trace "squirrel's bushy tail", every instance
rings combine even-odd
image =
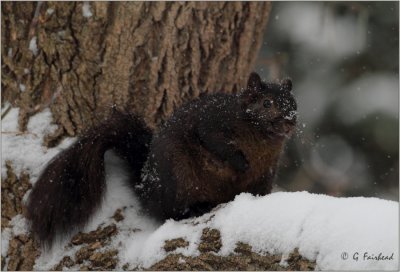
[[[129,114],[119,112],[115,112],[105,122],[88,130],[73,145],[56,156],[45,168],[32,190],[27,203],[27,216],[31,223],[31,229],[37,237],[44,245],[51,246],[56,236],[69,233],[75,229],[83,227],[98,206],[101,202],[105,186],[104,153],[110,149],[114,149],[123,159],[127,160],[133,171],[133,183],[139,182],[142,167],[146,160],[152,135],[150,130],[141,119]]]

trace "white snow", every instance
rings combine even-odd
[[[70,145],[73,141],[73,139],[69,138],[62,141],[61,144],[54,148],[48,149],[42,146],[43,136],[56,130],[56,126],[50,124],[51,120],[51,112],[47,109],[31,117],[28,126],[27,132],[23,133],[19,132],[17,124],[19,109],[13,108],[7,114],[2,121],[2,127],[1,131],[2,141],[2,177],[6,176],[5,161],[9,160],[13,162],[12,164],[17,175],[23,170],[27,170],[30,174],[31,179],[35,181],[42,169],[50,159],[56,155],[60,151]]]
[[[16,215],[9,223],[10,227],[5,228],[2,232],[1,235],[1,255],[6,257],[7,253],[10,239],[15,236],[20,235],[27,234],[29,230],[26,218],[25,218],[21,215]]]
[[[13,226],[13,231],[14,235],[24,235],[28,234],[29,231],[26,218],[21,215],[17,215],[10,221],[10,225]]]
[[[117,208],[127,207],[123,212],[125,219],[117,223],[119,233],[112,238],[111,246],[118,248],[120,261],[117,269],[121,269],[123,264],[129,262],[132,267],[138,265],[145,268],[166,256],[163,246],[165,240],[182,237],[189,242],[188,248],[179,248],[175,252],[195,256],[199,254],[197,250],[203,227],[217,228],[221,233],[223,247],[218,254],[226,255],[232,253],[238,241],[250,244],[255,251],[262,253],[273,253],[287,255],[297,247],[304,257],[317,261],[317,269],[326,270],[398,270],[398,202],[389,201],[375,198],[339,198],[302,192],[279,192],[264,196],[254,196],[244,193],[236,197],[234,201],[219,206],[211,212],[200,217],[181,221],[168,220],[163,223],[158,223],[142,213],[137,199],[133,196],[124,182],[129,178],[122,161],[111,152],[105,155],[106,160],[107,190],[103,204],[84,231],[96,229],[100,223],[108,224],[114,221],[110,218]],[[6,160],[11,160],[18,171],[28,170],[34,181],[47,162],[56,154],[73,142],[73,139],[66,139],[56,148],[47,149],[41,146],[44,135],[56,127],[50,124],[51,114],[48,109],[32,117],[28,125],[28,133],[17,135],[17,123],[18,109],[12,109],[2,121],[2,178],[5,174],[4,165]],[[66,255],[73,256],[79,247],[65,249],[66,240],[57,243],[51,251],[43,253],[36,263],[34,270],[49,270]],[[26,221],[19,215],[12,220],[12,228],[4,229],[2,235],[2,256],[6,254],[10,237],[15,233],[24,233],[26,229]],[[380,256],[393,257],[393,260],[364,260],[364,257]],[[343,256],[348,256],[344,261]],[[285,263],[285,257],[281,263]]]
[[[29,50],[33,52],[32,53],[36,56],[38,52],[37,42],[37,38],[35,35],[30,41],[29,46]]]
[[[25,85],[21,83],[20,85],[19,83],[19,88],[21,92],[24,92],[26,90],[26,86]]]
[[[5,228],[5,229],[1,231],[1,254],[4,258],[7,254],[7,253],[9,246],[9,242],[12,237],[12,229],[10,228]]]
[[[82,15],[87,18],[91,17],[93,15],[91,9],[90,5],[88,1],[86,1],[83,3],[82,10]]]
[[[223,245],[220,254],[225,255],[232,253],[238,241],[250,244],[254,250],[263,253],[282,253],[286,255],[298,247],[300,254],[310,259],[316,259],[318,268],[323,270],[370,269],[395,270],[398,266],[398,203],[374,198],[338,198],[301,192],[290,193],[286,192],[281,192],[262,197],[257,197],[244,193],[236,197],[236,199],[211,213],[198,218],[179,222],[169,220],[142,242],[139,252],[136,241],[132,242],[130,247],[125,256],[125,260],[142,264],[146,267],[166,256],[162,248],[163,240],[183,237],[191,243],[187,249],[180,249],[176,251],[189,255],[196,255],[200,253],[196,250],[203,227],[210,227],[220,229]],[[357,253],[363,257],[365,252],[376,255],[380,253],[387,256],[393,255],[394,260],[379,261],[369,260],[354,260],[353,256]],[[347,260],[341,259],[344,251],[350,256]]]

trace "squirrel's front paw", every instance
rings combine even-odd
[[[237,151],[232,157],[228,159],[228,161],[234,169],[241,172],[245,172],[249,167],[249,164],[243,153],[241,151]]]

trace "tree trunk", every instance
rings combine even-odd
[[[21,130],[26,129],[27,121],[31,115],[45,107],[49,106],[53,114],[54,122],[59,125],[59,130],[49,138],[48,145],[59,136],[66,134],[72,136],[107,113],[112,106],[133,112],[143,116],[148,124],[154,128],[173,112],[175,107],[204,93],[236,91],[243,87],[255,61],[271,6],[269,2],[40,2],[2,2],[2,102],[7,101],[20,108],[19,124]]]
[[[112,106],[142,115],[151,127],[155,128],[172,113],[175,107],[204,93],[236,91],[243,87],[255,61],[271,6],[269,2],[71,2],[2,2],[1,48],[2,60],[2,103],[7,102],[20,108],[19,125],[22,131],[26,129],[29,117],[46,107],[50,107],[54,121],[60,127],[55,133],[45,138],[45,145],[53,146],[65,135],[73,136],[109,113]],[[22,198],[30,187],[29,178],[26,174],[20,174],[19,181],[7,163],[8,177],[2,184],[2,230],[16,214],[22,214]],[[18,235],[10,240],[7,258],[2,258],[1,267],[10,270],[31,270],[40,251],[30,235]]]

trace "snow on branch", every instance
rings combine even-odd
[[[257,252],[290,254],[297,247],[302,256],[311,260],[316,260],[318,270],[348,270],[357,269],[394,270],[398,268],[398,203],[374,198],[355,197],[351,198],[339,198],[302,192],[281,192],[261,197],[256,197],[246,193],[237,196],[235,200],[216,210],[197,219],[178,222],[168,221],[149,236],[143,246],[141,253],[137,256],[127,254],[128,258],[140,260],[147,266],[163,257],[160,248],[164,240],[183,237],[191,243],[182,253],[191,255],[196,254],[194,245],[198,243],[202,228],[209,227],[220,230],[222,239],[222,246],[220,254],[225,255],[232,253],[237,242],[248,243]]]

